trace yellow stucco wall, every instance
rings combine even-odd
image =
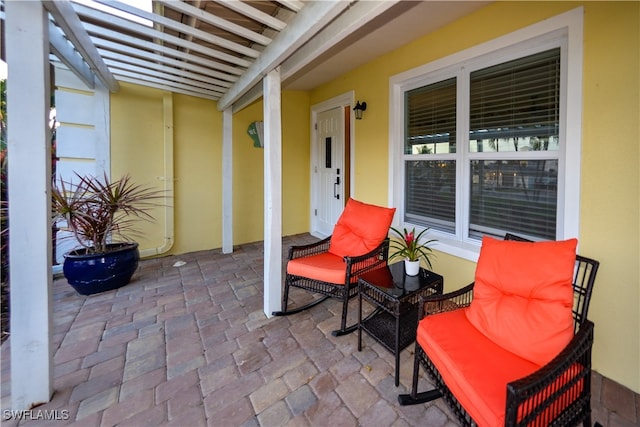
[[[166,254],[176,254],[222,247],[222,113],[218,111],[215,102],[173,93],[172,97],[174,198],[166,203],[173,213],[174,222],[173,245]],[[124,83],[121,90],[111,96],[111,176],[115,178],[129,172],[137,183],[162,188],[164,160],[164,131],[169,123],[164,116],[163,97],[167,92]],[[305,233],[309,228],[309,97],[306,92],[284,91],[282,96],[283,140],[283,204],[287,206],[283,213],[283,235]],[[247,131],[250,122],[263,119],[261,100],[234,115],[233,126],[233,216],[234,245],[263,240],[263,161],[264,149],[254,147]],[[166,214],[164,207],[153,210],[154,224],[140,224],[141,235],[136,237],[142,250],[160,247],[165,243],[164,223]]]
[[[282,193],[283,213],[282,222],[283,236],[309,232],[310,145],[310,107],[308,93],[299,91],[282,91],[282,156],[283,160],[282,173]],[[263,102],[259,100],[233,116],[233,130],[234,148],[233,152],[234,208],[234,245],[262,240],[264,235],[264,184],[263,175],[264,149],[253,147],[253,141],[246,132],[250,123],[263,120]]]
[[[595,287],[590,317],[595,323],[596,342],[593,354],[594,368],[640,393],[640,222],[640,130],[639,126],[640,110],[640,2],[612,3],[585,3],[583,111],[583,166],[581,204],[580,250],[601,261],[599,276]]]
[[[602,261],[589,314],[596,326],[596,340],[593,353],[594,369],[640,393],[640,281],[638,265],[640,229],[639,150],[640,2],[496,2],[433,33],[379,58],[322,86],[311,92],[311,105],[318,103],[350,90],[355,90],[356,98],[368,102],[364,120],[356,122],[356,197],[386,205],[388,198],[388,77],[503,35],[582,5],[584,9],[583,127],[580,222],[580,253]],[[433,268],[444,276],[446,289],[457,288],[473,280],[475,264],[439,252]]]
[[[174,202],[175,216],[175,242],[171,253],[179,254],[187,252],[221,247],[222,243],[221,223],[222,219],[222,177],[221,173],[222,161],[222,114],[217,110],[215,102],[177,94],[174,97],[174,138],[175,198]]]
[[[306,92],[294,91],[283,91],[282,99],[282,233],[286,236],[302,233],[309,231],[309,167],[310,161],[309,122],[309,96]],[[262,99],[233,115],[233,182],[233,209],[235,213],[233,219],[234,244],[253,242],[264,239],[264,183],[263,179],[264,167],[264,149],[253,147],[253,141],[246,132],[251,122],[263,120]]]
[[[283,91],[283,98],[283,186],[283,235],[290,235],[308,232],[310,227],[310,106],[308,93],[299,91]]]
[[[251,122],[263,120],[263,105],[261,101],[252,104],[233,116],[233,179],[234,183],[233,194],[233,209],[236,214],[233,217],[233,228],[234,244],[239,244],[261,240],[264,235],[264,227],[263,208],[264,204],[263,161],[264,149],[253,147],[253,140],[246,132]]]
[[[167,215],[174,217],[173,244],[167,253],[180,253],[221,247],[221,158],[222,148],[221,113],[217,110],[215,102],[177,94],[171,94],[173,107],[166,119],[163,97],[167,92],[128,84],[121,84],[121,90],[111,96],[111,174],[113,179],[129,172],[138,184],[155,186],[160,190],[163,186],[165,157],[164,132],[173,121],[173,162],[174,185],[173,198],[166,201],[169,212],[162,206],[153,211],[154,224],[141,224],[142,235],[137,238],[141,251],[165,246],[165,220]]]
[[[163,163],[163,128],[162,124],[163,110],[163,92],[138,86],[125,84],[121,84],[121,90],[111,96],[111,179],[114,180],[126,174],[130,175],[135,183],[144,186],[151,186],[161,189],[161,183],[158,177],[164,176]],[[153,224],[139,223],[140,235],[135,236],[135,240],[140,243],[140,249],[156,247],[163,245],[163,233],[157,231],[160,224],[165,221],[164,209],[156,208],[151,213],[157,221]]]

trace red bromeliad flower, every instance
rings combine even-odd
[[[414,241],[414,231],[410,231],[412,232],[407,233],[404,239],[407,245],[407,246],[411,246],[413,241]]]
[[[437,240],[427,240],[420,244],[420,238],[430,229],[427,227],[416,236],[414,227],[410,232],[405,228],[402,232],[392,227],[390,228],[397,236],[400,240],[391,240],[390,244],[390,248],[393,252],[390,254],[390,258],[398,257],[413,261],[424,259],[425,263],[431,268],[430,258],[432,255],[432,249],[428,246]]]

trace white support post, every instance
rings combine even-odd
[[[228,254],[233,252],[233,169],[232,165],[233,157],[233,140],[232,136],[233,128],[233,116],[231,107],[223,110],[223,136],[222,159],[222,253]]]
[[[280,69],[276,68],[265,76],[263,82],[264,105],[264,235],[264,312],[269,318],[274,311],[281,311],[282,285],[282,135],[281,112],[281,90]]]
[[[7,107],[9,120],[8,133],[8,177],[9,187],[10,253],[11,359],[11,394],[13,410],[26,410],[50,400],[53,391],[52,334],[52,251],[50,209],[51,205],[51,146],[49,125],[50,91],[48,16],[41,2],[5,1],[6,55],[8,67]]]

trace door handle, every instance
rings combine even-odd
[[[340,176],[336,177],[336,182],[334,184],[334,196],[336,199],[340,199],[340,195],[338,194],[335,187],[340,185]]]

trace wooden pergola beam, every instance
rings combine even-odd
[[[266,47],[263,52],[221,99],[218,103],[218,109],[222,111],[231,106],[243,95],[259,82],[266,75],[273,70],[303,45],[349,6],[350,2],[339,1],[323,1],[311,2],[305,6],[287,26],[274,38],[273,42]],[[229,2],[235,4],[241,2]]]
[[[49,40],[51,50],[59,60],[65,64],[88,88],[93,89],[95,86],[95,79],[93,73],[87,64],[83,59],[67,41],[67,40],[56,25],[49,21]]]
[[[119,84],[109,70],[91,41],[80,19],[68,0],[59,0],[55,1],[43,1],[42,4],[53,17],[56,23],[62,30],[66,36],[88,65],[94,72],[97,78],[112,92],[117,92],[119,89]]]
[[[284,82],[290,77],[351,34],[398,3],[398,0],[389,0],[385,1],[359,1],[327,25],[302,47],[290,55],[281,65],[281,78]],[[254,84],[244,92],[242,96],[236,99],[233,104],[233,112],[239,111],[262,96],[262,86]],[[310,6],[305,6],[304,11]]]

